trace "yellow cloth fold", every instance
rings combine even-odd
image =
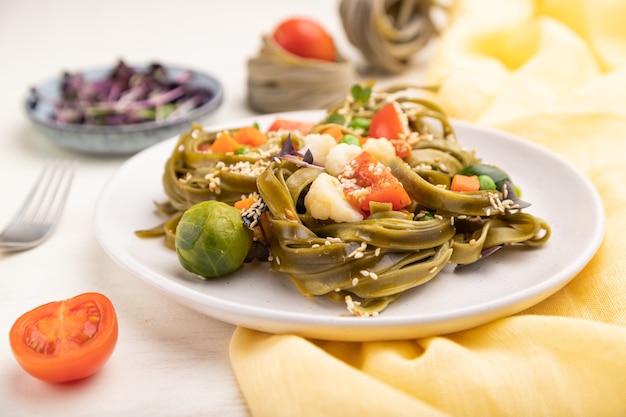
[[[624,369],[624,342],[626,338],[626,328],[579,319],[527,315],[498,320],[478,328],[443,337],[433,337],[416,340],[366,343],[313,341],[294,336],[270,335],[240,328],[236,330],[232,343],[233,365],[248,404],[254,416],[349,416],[372,417],[388,416],[427,417],[460,416],[622,416],[626,410],[624,395],[626,376]]]
[[[355,343],[326,342],[285,335],[271,335],[239,328],[231,338],[231,365],[253,416],[510,416],[626,416],[626,220],[626,23],[626,2],[615,0],[463,0],[455,2],[449,23],[438,44],[426,78],[442,86],[437,98],[450,116],[509,131],[554,150],[579,167],[593,181],[604,201],[607,219],[605,239],[596,256],[571,283],[545,301],[517,315],[454,334],[407,341]],[[573,194],[577,190],[554,190]]]

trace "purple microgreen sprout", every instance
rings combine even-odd
[[[294,148],[293,143],[291,139],[291,134],[289,134],[287,138],[283,143],[281,150],[277,156],[281,160],[291,162],[299,166],[301,166],[319,169],[323,169],[325,168],[314,163],[314,159],[312,153],[307,149],[304,154],[300,153]]]
[[[193,73],[189,71],[182,71],[174,77],[169,76],[165,67],[158,63],[153,63],[145,71],[130,67],[123,61],[119,61],[105,78],[94,80],[86,80],[83,74],[65,72],[62,76],[60,91],[60,98],[52,103],[54,110],[51,119],[61,124],[122,125],[158,121],[173,120],[203,105],[213,98],[213,92],[205,88],[192,85]],[[31,93],[29,105],[33,107],[44,100],[34,88]]]

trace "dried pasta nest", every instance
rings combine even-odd
[[[251,108],[257,111],[267,113],[296,110],[317,109],[325,108],[341,100],[345,93],[356,80],[356,72],[351,62],[340,56],[333,62],[301,58],[286,51],[269,36],[264,36],[261,50],[258,55],[248,60],[248,102]]]
[[[369,65],[374,70],[386,73],[396,74],[404,71],[410,64],[411,58],[423,49],[426,45],[438,32],[433,16],[434,9],[440,5],[434,0],[342,0],[340,4],[340,12],[342,23],[348,39],[362,54]]]

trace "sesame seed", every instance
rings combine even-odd
[[[363,257],[364,256],[363,252],[365,251],[367,247],[367,243],[365,242],[361,242],[361,245],[348,255],[349,258],[352,257],[356,258],[354,259],[359,259]]]
[[[355,306],[354,301],[353,301],[351,296],[350,295],[346,295],[344,298],[344,300],[346,304],[347,310],[352,313],[356,312],[355,311]]]
[[[295,215],[293,211],[287,208],[284,210],[286,218],[290,220],[297,220],[297,216]]]

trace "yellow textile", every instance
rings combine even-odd
[[[605,203],[607,219],[605,240],[596,256],[570,284],[543,302],[523,313],[455,334],[406,341],[353,343],[315,341],[293,336],[271,335],[239,328],[231,341],[231,362],[240,386],[253,416],[484,416],[626,416],[626,185],[626,50],[626,2],[619,0],[464,0],[456,3],[429,68],[428,79],[443,86],[438,97],[449,116],[503,129],[555,150],[577,166],[595,183]],[[554,190],[573,194],[577,190]]]

